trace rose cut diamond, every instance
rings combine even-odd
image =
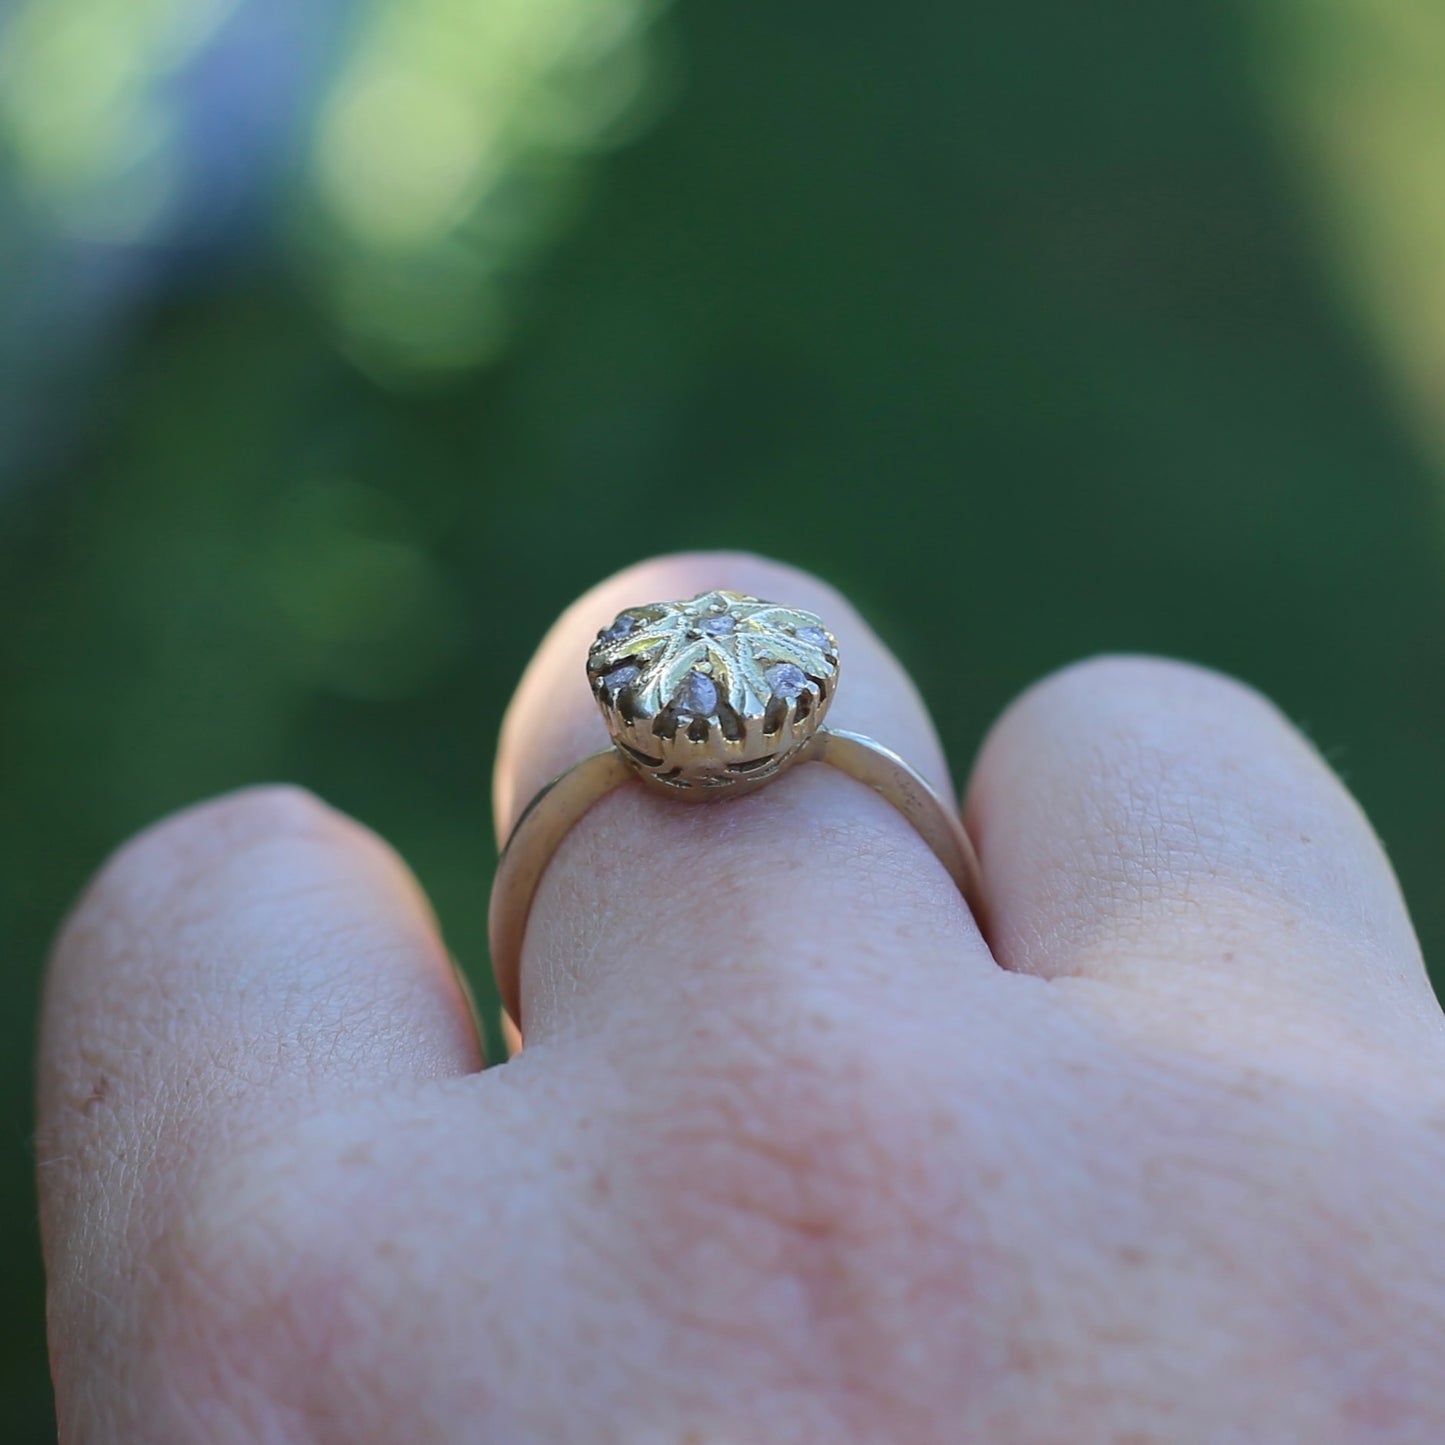
[[[818,733],[833,698],[838,676],[837,647],[817,614],[733,591],[713,590],[685,600],[652,602],[628,607],[598,634],[588,653],[587,674],[611,736],[627,763],[650,785],[699,801],[733,789],[752,790],[808,754],[808,741]]]
[[[625,639],[635,631],[638,625],[638,619],[623,613],[612,624],[599,634],[599,641],[603,643],[612,643]]]
[[[696,717],[710,716],[717,709],[719,698],[718,689],[713,680],[700,671],[692,670],[677,696],[676,702],[679,712]]]
[[[808,679],[801,669],[794,664],[783,662],[766,669],[765,677],[775,697],[788,698],[796,697],[807,688]]]

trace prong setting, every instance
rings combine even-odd
[[[683,602],[663,602],[628,608],[597,635],[586,660],[589,681],[615,744],[643,780],[673,796],[701,799],[758,786],[800,757],[831,703],[838,672],[837,641],[816,615],[732,591],[710,591]]]

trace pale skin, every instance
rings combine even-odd
[[[553,861],[535,903],[522,964],[523,1053],[484,1071],[471,1017],[425,899],[399,859],[369,831],[295,789],[258,788],[201,805],[149,829],[106,864],[64,928],[50,968],[42,1031],[38,1148],[52,1353],[63,1442],[207,1445],[510,1442],[729,1445],[853,1442],[1445,1441],[1445,1027],[1389,863],[1360,810],[1313,748],[1260,696],[1216,674],[1160,660],[1106,658],[1048,677],[1004,712],[975,760],[965,802],[985,881],[982,931],[918,836],[883,800],[823,765],[802,766],[751,797],[697,808],[623,788],[579,823]],[[589,639],[623,606],[722,586],[790,602],[826,617],[845,661],[831,723],[878,737],[955,796],[929,717],[896,663],[846,601],[812,578],[760,558],[718,553],[665,558],[626,570],[578,600],[545,639],[507,712],[495,779],[500,834],[549,776],[607,741],[580,665]]]

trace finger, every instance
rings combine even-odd
[[[626,785],[604,799],[574,826],[551,861],[533,903],[522,956],[522,1016],[528,1036],[590,1021],[618,1008],[641,1009],[648,1018],[754,1000],[766,1007],[825,978],[830,987],[914,985],[933,968],[956,972],[961,958],[994,971],[985,946],[946,872],[910,825],[882,797],[826,765],[804,763],[752,794],[694,806],[645,793],[640,784]],[[503,726],[495,789],[498,836],[505,838],[530,798],[556,774],[609,742],[585,676],[585,654],[597,632],[627,607],[722,588],[817,611],[838,638],[841,674],[828,725],[865,733],[899,753],[948,797],[946,765],[924,706],[902,669],[849,604],[817,579],[777,563],[742,554],[718,553],[668,557],[629,568],[588,593],[556,622],[524,676]]]
[[[980,848],[994,951],[1005,968],[1051,976],[1080,975],[1174,989],[1215,981],[1305,996],[1354,1016],[1435,1005],[1394,875],[1361,810],[1311,745],[1265,699],[1242,685],[1200,668],[1160,660],[1121,658],[1092,661],[1066,669],[1033,688],[1008,710],[987,739],[972,780],[966,814]]]
[[[94,1378],[110,1341],[123,1337],[148,1239],[166,1226],[169,1198],[184,1189],[187,1171],[203,1149],[266,1130],[331,1098],[475,1070],[480,1056],[468,1008],[421,892],[400,862],[378,839],[297,789],[251,790],[197,807],[161,823],[124,847],[89,888],[58,940],[48,976],[40,1042],[38,1139],[43,1233],[50,1274],[52,1331],[62,1396],[67,1379]]]

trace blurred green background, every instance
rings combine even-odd
[[[1028,0],[1010,6],[613,0],[17,0],[0,15],[0,936],[5,938],[0,1372],[8,1441],[50,1437],[30,1140],[32,1035],[43,956],[65,905],[110,847],[170,808],[257,779],[297,779],[385,834],[418,871],[494,1025],[483,917],[492,862],[487,779],[500,712],[534,642],[574,594],[621,564],[660,550],[722,544],[758,549],[815,569],[854,595],[918,675],[960,776],[991,717],[1041,671],[1099,649],[1150,649],[1206,661],[1261,686],[1307,729],[1361,798],[1393,854],[1430,958],[1445,957],[1445,523],[1445,86],[1445,7],[1422,0],[1262,0],[1255,6]]]

